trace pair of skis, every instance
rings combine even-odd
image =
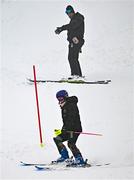
[[[104,80],[92,81],[78,80],[63,80],[65,79],[61,80],[47,80],[39,79],[35,81],[38,83],[63,83],[78,84],[108,84],[112,81],[110,80]],[[32,79],[28,79],[30,78],[27,79],[29,84],[33,84],[34,82],[34,80]]]
[[[87,163],[87,158],[84,165],[74,165],[62,163],[58,163],[54,162],[49,164],[41,163],[29,163],[21,161],[20,160],[20,165],[23,166],[33,166],[37,169],[36,170],[40,171],[44,171],[59,170],[68,170],[70,168],[87,168],[95,166],[105,166],[110,165],[110,163],[98,164],[91,165]]]
[[[48,164],[42,163],[28,163],[21,161],[20,160],[20,165],[23,166],[33,166],[37,169],[35,170],[66,170],[70,168],[68,167],[85,167],[83,168],[87,167],[91,167],[91,165],[86,163],[85,164],[81,166],[82,165],[77,166],[79,165],[75,166],[70,165],[72,164],[67,164],[66,162],[60,163],[58,163],[54,161],[53,162]]]

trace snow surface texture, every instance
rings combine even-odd
[[[133,19],[134,5],[133,1],[105,1],[99,0],[93,1],[63,1],[44,1],[20,0],[16,1],[4,0],[1,2],[2,18],[1,22],[2,28],[2,58],[0,70],[1,110],[1,118],[0,131],[1,135],[0,144],[0,163],[1,179],[94,179],[134,179],[134,142],[133,107],[134,95],[133,89],[134,85],[133,80],[133,48]],[[62,127],[62,120],[59,106],[55,97],[55,93],[61,89],[66,89],[70,95],[76,95],[79,99],[78,103],[84,132],[102,133],[102,137],[83,135],[79,137],[77,144],[81,151],[84,157],[89,159],[89,163],[111,163],[111,165],[104,167],[95,167],[84,169],[72,169],[65,171],[38,172],[32,167],[20,167],[19,161],[47,163],[56,159],[59,155],[53,140],[53,129]],[[57,79],[70,76],[70,70],[67,58],[67,49],[66,32],[62,32],[59,36],[54,33],[55,28],[69,22],[69,20],[65,13],[65,7],[69,4],[73,5],[75,9],[82,13],[85,17],[86,32],[85,33],[85,44],[83,48],[83,52],[80,56],[80,62],[83,73],[89,81],[96,80],[111,79],[112,83],[108,85],[91,85],[57,84],[38,84],[39,99],[43,136],[44,148],[40,147],[34,87],[33,85],[27,85],[26,77],[33,77],[32,67],[35,63],[38,78],[51,79]]]

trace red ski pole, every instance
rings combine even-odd
[[[33,69],[34,79],[35,90],[36,100],[37,109],[38,121],[39,128],[40,142],[40,146],[43,147],[44,145],[43,146],[42,133],[41,127],[40,114],[39,106],[38,95],[37,87],[36,76],[36,72],[35,65],[33,65]]]

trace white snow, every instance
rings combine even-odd
[[[0,139],[0,159],[1,179],[81,179],[134,179],[134,112],[133,108],[134,96],[133,87],[134,89],[133,56],[133,31],[134,21],[133,23],[134,2],[130,0],[126,1],[104,1],[100,0],[84,1],[53,1],[11,0],[3,0],[1,3],[1,26],[2,33],[1,37],[2,41],[2,59],[0,69],[1,110]],[[34,167],[21,167],[18,161],[48,163],[52,160],[56,159],[59,155],[53,140],[53,130],[62,126],[61,112],[55,97],[56,92],[61,89],[66,89],[70,95],[76,95],[79,99],[78,103],[84,132],[102,133],[103,137],[95,136],[81,135],[78,140],[77,144],[83,154],[84,158],[88,158],[89,163],[112,163],[108,166],[87,168],[83,169],[70,169],[66,171],[50,171],[37,172]],[[85,17],[86,32],[85,35],[85,44],[83,47],[83,52],[80,56],[80,61],[83,73],[89,81],[95,80],[112,79],[111,83],[107,85],[87,85],[65,84],[38,84],[39,101],[43,136],[44,148],[40,147],[38,124],[34,86],[27,84],[26,78],[33,77],[32,66],[35,64],[38,78],[51,79],[58,79],[62,77],[67,77],[71,74],[67,58],[67,49],[66,32],[62,32],[59,36],[54,33],[55,28],[69,22],[69,20],[65,13],[65,7],[69,4],[73,5],[75,9],[82,13]]]

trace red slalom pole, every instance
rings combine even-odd
[[[39,106],[38,95],[37,87],[36,76],[36,72],[35,65],[33,65],[33,68],[34,80],[35,89],[36,99],[37,110],[38,118],[39,129],[40,139],[40,144],[42,148],[43,146],[42,133],[41,127],[40,114]]]

